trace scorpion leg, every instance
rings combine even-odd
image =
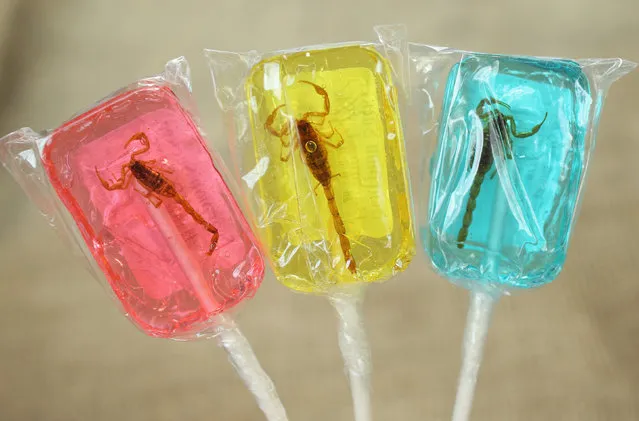
[[[309,81],[302,80],[298,83],[304,83],[313,86],[316,92],[324,98],[324,112],[308,112],[303,115],[302,119],[305,120],[313,116],[317,117],[321,117],[322,119],[320,124],[323,124],[325,118],[330,112],[330,100],[328,94],[325,89],[314,83]]]
[[[546,111],[544,118],[540,123],[535,126],[528,132],[517,132],[516,128],[516,124],[514,118],[510,116],[505,117],[505,120],[510,123],[511,132],[514,137],[521,138],[526,138],[535,135],[539,131],[541,127],[547,119],[548,114]]]
[[[163,201],[157,194],[153,194],[153,192],[150,192],[145,196],[149,201],[155,208],[159,208]],[[155,200],[155,201],[153,200],[154,198]]]
[[[328,146],[333,147],[331,148],[337,149],[343,145],[344,143],[344,139],[340,132],[335,129],[330,121],[329,122],[329,126],[330,124],[332,130],[330,134],[331,135],[325,135],[321,133],[320,134],[322,137],[322,142]],[[332,138],[336,132],[339,136],[340,140],[336,143],[334,144],[328,141],[328,139]]]
[[[159,208],[159,207],[163,202],[163,200],[156,194],[151,190],[145,191],[140,190],[136,188],[134,188],[134,190],[141,194],[144,198],[148,199],[149,201],[154,207]]]
[[[329,121],[328,123],[331,128],[331,130],[330,134],[325,134],[318,131],[321,136],[327,139],[330,139],[335,133],[336,132],[334,126],[331,124],[333,123]]]
[[[281,144],[282,146],[280,154],[280,160],[283,162],[287,162],[290,158],[291,154],[290,147],[290,141],[285,141],[283,137],[281,139],[280,137]],[[284,155],[286,150],[288,150],[288,154]],[[299,144],[294,145],[297,147],[298,145]]]

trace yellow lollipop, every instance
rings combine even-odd
[[[413,257],[415,248],[403,138],[395,88],[387,60],[372,46],[354,45],[276,55],[262,60],[253,67],[245,83],[253,147],[254,161],[268,163],[268,169],[255,185],[257,225],[277,278],[291,289],[305,292],[326,293],[338,284],[384,280],[405,268]]]
[[[350,378],[357,421],[371,420],[369,390],[370,378],[369,351],[359,309],[363,284],[386,280],[407,268],[416,251],[403,134],[391,65],[377,44],[353,43],[306,48],[263,55],[254,52],[243,54],[207,50],[218,102],[231,118],[233,131],[229,140],[236,172],[251,220],[277,278],[292,290],[329,296],[340,317],[340,346]]]

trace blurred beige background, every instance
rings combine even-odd
[[[639,11],[635,0],[541,0],[519,4],[502,0],[465,1],[262,1],[0,0],[0,134],[23,127],[53,128],[78,111],[132,80],[160,72],[168,59],[184,54],[192,64],[195,92],[206,128],[212,136],[219,134],[219,116],[201,51],[203,47],[232,50],[277,49],[327,42],[374,39],[374,23],[406,23],[413,41],[493,52],[580,57],[622,57],[639,61]],[[99,285],[67,256],[55,234],[4,169],[0,181],[0,421],[67,421],[260,420],[264,417],[214,341],[183,343],[147,338],[122,316]],[[605,106],[584,200],[565,269],[556,282],[537,291],[503,299],[496,310],[478,386],[472,420],[639,420],[639,184],[637,173],[639,150],[639,75],[637,71],[613,85]],[[453,404],[468,294],[432,274],[421,252],[407,272],[386,283],[370,287],[364,309],[373,352],[375,420],[448,420]],[[239,321],[262,363],[274,380],[292,420],[352,420],[350,396],[338,349],[334,311],[325,299],[292,293],[278,284],[270,273],[257,296],[240,310]]]

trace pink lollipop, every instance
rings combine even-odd
[[[264,266],[249,229],[220,173],[216,169],[196,127],[169,88],[162,86],[144,86],[126,91],[56,129],[44,147],[42,161],[53,187],[76,222],[88,247],[129,316],[144,331],[153,336],[172,337],[202,331],[211,316],[229,309],[254,292],[263,278]]]
[[[14,132],[0,141],[3,163],[55,224],[61,221],[69,233],[86,246],[83,250],[96,270],[102,273],[126,314],[135,325],[150,336],[177,339],[217,336],[270,420],[286,420],[286,414],[270,380],[261,368],[248,343],[229,317],[222,314],[254,294],[264,277],[264,263],[248,224],[214,162],[197,125],[179,97],[190,99],[187,62],[181,58],[168,62],[166,72],[160,77],[143,80],[105,99],[88,111],[75,117],[47,135],[41,137],[29,129]]]

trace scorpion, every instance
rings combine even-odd
[[[517,132],[514,116],[504,114],[500,111],[495,109],[488,111],[483,110],[485,105],[500,105],[510,110],[510,106],[505,102],[489,97],[481,100],[476,108],[475,112],[482,122],[483,126],[483,145],[478,168],[471,187],[461,228],[458,234],[457,247],[462,249],[467,238],[472,220],[473,213],[476,207],[477,198],[480,193],[481,187],[486,175],[493,168],[494,160],[491,145],[491,137],[494,136],[501,141],[504,147],[504,154],[507,159],[513,159],[511,134],[517,138],[525,138],[533,136],[538,132],[548,116],[547,111],[543,120],[528,132]],[[474,159],[474,150],[472,151],[469,167],[471,169]],[[493,179],[496,173],[495,168],[489,179]]]
[[[343,137],[328,121],[332,131],[328,134],[321,133],[315,126],[321,126],[330,112],[330,101],[329,96],[325,89],[310,81],[301,80],[297,82],[307,84],[314,88],[317,94],[324,98],[324,111],[308,111],[299,119],[295,119],[295,124],[299,138],[299,143],[295,143],[294,150],[301,146],[303,161],[315,179],[318,183],[314,190],[317,195],[317,188],[322,186],[344,257],[346,265],[351,273],[356,274],[356,264],[351,253],[351,246],[346,234],[345,226],[337,206],[331,179],[340,176],[340,173],[332,174],[328,158],[327,146],[338,150],[344,143]],[[290,134],[289,124],[286,125],[278,131],[272,126],[278,111],[287,104],[282,104],[273,110],[267,119],[264,126],[269,133],[280,139],[282,146],[280,157],[281,162],[287,162],[291,155],[290,148],[290,141],[284,138]],[[309,121],[309,117],[319,117],[320,121],[316,124]],[[334,144],[329,141],[336,133],[340,139]],[[288,155],[283,154],[285,149],[289,150]]]
[[[146,198],[157,208],[162,204],[163,198],[171,198],[182,207],[185,212],[191,216],[196,223],[203,226],[206,230],[212,234],[209,249],[206,254],[210,256],[216,248],[219,238],[219,234],[217,228],[208,222],[198,213],[193,208],[190,204],[183,196],[179,194],[174,185],[161,173],[150,166],[155,160],[141,161],[136,157],[150,150],[150,143],[146,134],[142,132],[135,133],[125,144],[123,148],[127,148],[133,141],[140,141],[143,147],[132,153],[129,162],[125,164],[121,167],[121,175],[114,182],[110,184],[100,176],[97,167],[95,167],[96,174],[102,185],[105,189],[110,191],[126,189],[134,178],[144,187],[149,191],[145,192],[135,189]],[[172,173],[168,168],[165,172]]]

